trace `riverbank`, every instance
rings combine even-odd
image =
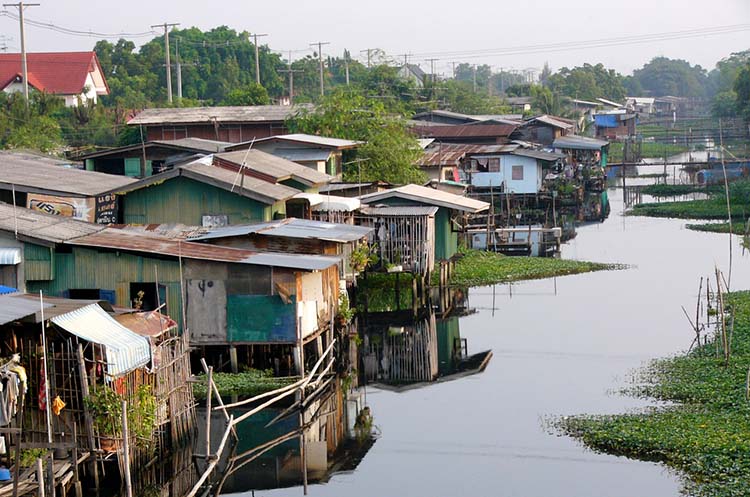
[[[512,256],[506,256],[492,252],[472,250],[463,250],[461,258],[457,260],[455,268],[450,280],[451,286],[482,286],[515,281],[537,279],[611,269],[622,269],[620,265],[551,258]]]
[[[565,433],[581,440],[593,450],[645,460],[662,462],[685,473],[687,477],[686,492],[691,495],[728,497],[747,495],[747,483],[750,479],[750,405],[747,398],[746,382],[750,360],[750,291],[731,293],[726,300],[735,313],[731,347],[732,353],[728,367],[717,356],[717,345],[711,341],[682,356],[657,360],[642,371],[630,393],[665,401],[677,402],[675,406],[651,409],[645,412],[608,416],[575,416],[559,420],[558,427]]]
[[[685,228],[695,231],[714,233],[726,234],[730,233],[730,226],[728,222],[721,223],[709,223],[687,224]],[[731,233],[744,236],[746,228],[743,222],[733,222],[731,228]]]

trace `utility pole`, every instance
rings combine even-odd
[[[316,46],[317,44],[318,50],[319,65],[320,83],[320,95],[323,96],[324,94],[324,75],[322,53],[322,46],[330,44],[329,42],[318,42],[314,43],[310,43],[311,46]]]
[[[440,60],[436,58],[426,59],[430,62],[430,66],[431,80],[434,86],[435,81],[436,81],[434,69],[434,62]]]
[[[349,52],[345,48],[344,53],[345,75],[346,86],[350,86],[349,62]]]
[[[281,70],[278,72],[288,73],[289,77],[289,102],[291,106],[293,104],[294,90],[294,73],[301,73],[305,71],[301,70],[292,70],[292,52],[290,49],[289,53],[288,66],[288,70]]]
[[[165,54],[166,75],[167,89],[167,94],[168,102],[171,103],[173,102],[172,90],[171,71],[170,55],[169,40],[169,27],[179,26],[179,23],[169,23],[165,22],[165,23],[158,25],[152,25],[151,28],[162,27],[164,30]]]
[[[372,51],[376,50],[375,49],[367,48],[369,49],[361,50],[360,53],[366,53],[367,55],[367,64],[368,70],[371,66],[371,57]]]
[[[260,75],[259,52],[259,48],[257,39],[260,37],[269,36],[266,34],[253,34],[254,43],[255,51],[255,62],[256,78],[256,82],[259,86],[261,84]]]
[[[472,67],[473,79],[473,91],[476,93],[477,88],[476,65],[475,63]]]
[[[456,61],[452,61],[451,63],[452,67],[452,75],[453,79],[456,79]]]
[[[21,1],[15,4],[3,4],[4,7],[17,7],[19,12],[20,36],[20,40],[22,59],[23,93],[27,108],[29,104],[28,70],[26,49],[25,44],[24,13],[25,7],[40,6],[38,3],[25,3]]]
[[[177,79],[177,93],[178,101],[182,100],[182,81],[181,66],[179,54],[179,36],[175,40],[175,51]]]

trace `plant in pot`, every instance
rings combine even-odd
[[[118,447],[121,436],[122,410],[122,397],[112,389],[102,385],[98,385],[85,400],[87,406],[91,413],[95,427],[99,433],[101,449],[107,452],[114,452]]]
[[[368,267],[377,263],[379,259],[377,253],[377,245],[369,245],[366,241],[359,244],[352,252],[350,256],[350,265],[352,270],[356,275],[366,270]]]
[[[348,295],[346,292],[342,292],[339,297],[339,305],[338,312],[336,316],[336,322],[341,328],[350,322],[354,316],[356,310],[350,306],[350,303]]]

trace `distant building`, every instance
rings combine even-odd
[[[468,182],[476,189],[493,189],[499,193],[528,194],[535,194],[541,191],[545,172],[556,162],[564,157],[560,154],[524,148],[515,144],[501,146],[486,146],[468,154],[464,162],[464,173]]]
[[[575,133],[577,127],[576,122],[562,117],[547,115],[539,115],[526,120],[518,128],[510,137],[515,140],[521,140],[536,143],[548,147],[559,137]]]
[[[291,106],[274,105],[176,108],[157,108],[145,109],[127,123],[131,126],[143,126],[147,141],[162,140],[172,140],[184,138],[200,138],[235,143],[250,141],[286,133],[285,120],[300,111],[313,108],[308,103]]]
[[[510,105],[513,112],[519,112],[523,113],[531,110],[532,101],[532,97],[526,96],[521,96],[519,97],[506,97],[505,101]]]
[[[627,97],[625,105],[627,110],[642,115],[650,115],[655,113],[655,98],[651,97]]]
[[[97,102],[99,96],[109,95],[109,88],[95,52],[67,52],[27,53],[28,84],[30,89],[58,96],[64,99],[65,105],[69,107],[90,101]],[[0,89],[7,93],[23,92],[23,79],[21,53],[0,53]]]
[[[425,82],[427,75],[418,65],[412,64],[405,64],[399,69],[398,74],[402,79],[413,82],[420,88],[424,87]]]
[[[617,110],[599,112],[593,115],[596,132],[595,131],[596,138],[614,139],[623,138],[636,135],[637,114],[621,109]]]

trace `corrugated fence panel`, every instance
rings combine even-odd
[[[25,242],[24,249],[24,263],[25,279],[32,281],[45,281],[53,279],[53,272],[52,253],[50,248]]]
[[[292,303],[286,305],[279,296],[227,295],[227,334],[229,342],[267,343],[269,342],[292,343],[296,341],[296,299],[292,299]]]

